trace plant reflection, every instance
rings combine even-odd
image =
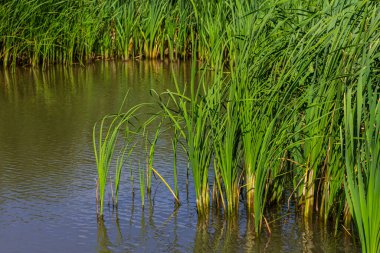
[[[108,235],[106,225],[105,227],[104,221],[100,220],[99,219],[98,226],[97,241],[98,245],[97,250],[98,253],[109,253],[112,251],[108,248],[111,246],[111,243]]]

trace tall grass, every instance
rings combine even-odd
[[[173,157],[173,172],[174,186],[174,190],[176,198],[177,199],[179,200],[179,195],[178,180],[177,163],[177,155],[178,137],[177,130],[175,130],[174,136],[172,139]]]
[[[117,15],[105,19],[127,34],[122,42],[116,33],[115,42],[102,42],[102,48],[112,48],[113,55],[123,55],[125,59],[132,55],[143,55],[150,58],[165,57],[172,59],[192,57],[193,63],[190,84],[183,89],[178,87],[158,95],[159,113],[164,120],[169,119],[187,153],[195,188],[197,209],[200,216],[208,216],[210,199],[209,175],[212,168],[215,176],[214,196],[220,197],[227,216],[232,217],[239,208],[239,201],[243,201],[257,233],[265,226],[270,231],[264,212],[267,207],[288,201],[297,207],[305,219],[318,215],[327,223],[333,220],[337,230],[343,219],[349,221],[348,209],[354,219],[364,252],[378,252],[380,231],[376,216],[378,199],[379,129],[379,73],[380,9],[377,1],[276,1],[175,1],[151,2],[144,1],[113,5],[107,12],[116,11]],[[108,151],[99,159],[102,174],[106,175],[112,149],[114,140],[111,133],[102,146]],[[12,64],[16,46],[2,54]],[[127,13],[123,24],[116,20],[124,12],[117,8],[122,5]],[[2,46],[14,43],[7,35]],[[111,24],[105,34],[114,34]],[[291,196],[285,200],[285,192]],[[99,187],[104,188],[105,181]]]
[[[163,58],[166,51],[170,51],[171,60],[188,57],[190,46],[188,34],[196,29],[192,11],[191,4],[183,0],[175,2],[166,0],[160,1],[122,1],[118,0],[106,1],[98,1],[80,0],[75,2],[67,0],[57,2],[51,0],[35,1],[15,1],[0,2],[0,32],[1,36],[0,45],[0,60],[4,66],[11,65],[46,65],[56,63],[70,64],[75,63],[85,64],[98,58],[119,58],[127,60],[132,57]]]
[[[125,162],[130,156],[131,155],[134,148],[134,147],[129,148],[128,142],[122,149],[121,152],[117,158],[116,164],[115,167],[114,184],[115,190],[114,188],[115,194],[113,197],[113,205],[117,207],[118,205],[118,198],[121,176],[123,167]]]
[[[93,145],[95,156],[98,173],[98,177],[97,181],[98,185],[98,193],[100,205],[100,209],[98,212],[99,218],[103,218],[104,204],[105,193],[109,172],[114,154],[118,148],[117,143],[120,139],[120,134],[125,135],[125,129],[129,128],[129,124],[135,115],[135,114],[143,105],[142,103],[131,108],[125,113],[113,115],[107,115],[101,120],[99,124],[95,124],[93,128]],[[117,191],[119,188],[119,181],[125,155],[126,148],[122,147],[121,157],[119,157],[116,167],[116,173]]]
[[[375,77],[371,75],[372,55],[375,52],[373,47],[363,50],[362,64],[356,86],[348,88],[345,94],[344,105],[344,135],[342,138],[342,148],[345,160],[346,173],[347,175],[344,181],[347,200],[357,228],[362,247],[363,252],[380,252],[380,219],[378,215],[380,211],[379,199],[380,193],[380,110],[379,80]]]
[[[193,60],[192,75],[190,87],[191,91],[190,97],[181,91],[178,85],[176,92],[168,91],[165,95],[169,96],[170,104],[166,103],[162,103],[160,104],[165,114],[172,122],[178,133],[186,142],[186,149],[192,172],[196,195],[196,204],[199,215],[204,216],[208,215],[210,200],[209,191],[208,172],[211,161],[212,150],[211,135],[211,129],[208,115],[208,105],[206,101],[204,101],[201,94],[201,86],[195,87],[195,74],[196,76],[195,60]],[[174,113],[176,111],[179,113]]]
[[[237,214],[238,210],[240,191],[239,186],[240,172],[238,168],[239,160],[239,130],[238,121],[234,120],[233,116],[234,106],[235,102],[228,102],[226,110],[225,117],[217,120],[221,122],[214,122],[213,126],[214,130],[214,149],[216,162],[215,165],[216,174],[221,176],[227,201],[227,208],[226,212],[229,216]]]
[[[149,150],[149,154],[147,157],[147,167],[146,171],[147,181],[147,193],[149,194],[151,193],[152,177],[153,173],[152,169],[154,156],[155,152],[156,149],[155,149],[158,138],[159,138],[160,130],[161,123],[160,123],[155,133],[153,141],[150,144]],[[148,135],[146,141],[148,142]]]
[[[139,182],[140,188],[141,204],[143,209],[144,209],[145,203],[145,175],[144,170],[140,168],[140,164],[138,168],[139,174]]]

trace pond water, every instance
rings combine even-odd
[[[153,179],[152,194],[142,210],[136,165],[131,163],[123,171],[118,210],[106,207],[104,223],[98,223],[96,217],[95,192],[97,175],[92,143],[92,130],[94,123],[106,114],[118,112],[128,89],[126,108],[140,102],[152,101],[149,90],[163,91],[174,88],[173,73],[181,85],[190,78],[190,64],[173,64],[146,61],[121,63],[109,62],[96,63],[85,68],[55,66],[44,70],[19,68],[14,71],[0,70],[0,252],[212,252],[357,252],[359,247],[356,241],[341,230],[335,237],[333,227],[325,227],[317,220],[306,222],[299,218],[294,210],[288,213],[286,205],[267,214],[272,231],[271,237],[265,232],[257,238],[245,218],[244,208],[240,209],[241,214],[236,222],[232,223],[213,213],[208,222],[199,221],[197,217],[193,184],[186,185],[186,161],[183,155],[178,156],[179,183],[181,206],[176,208],[171,195],[159,179]],[[173,161],[170,137],[164,134],[159,141],[154,161],[155,167],[168,182],[172,184]],[[137,157],[145,152],[141,150],[136,152]],[[132,181],[130,171],[134,177]]]

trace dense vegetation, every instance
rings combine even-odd
[[[196,40],[200,42],[197,50],[200,58],[210,58],[210,53],[223,29],[223,23],[218,24],[218,31],[213,32],[209,30],[214,24],[213,14],[211,8],[215,3],[184,1],[153,1],[149,0],[135,1],[113,0],[109,1],[101,0],[96,1],[88,0],[80,0],[76,1],[66,0],[61,1],[45,0],[40,1],[32,0],[10,1],[0,1],[0,60],[3,65],[33,65],[59,63],[69,64],[74,63],[85,63],[98,58],[116,58],[126,60],[133,58],[162,58],[166,56],[172,59],[187,58]],[[220,17],[220,22],[226,22],[230,17]],[[206,20],[200,14],[205,14],[210,11]],[[220,8],[225,4],[221,2],[217,4]]]
[[[380,11],[378,3],[370,1],[267,1],[252,3],[248,1],[226,1],[200,2],[191,1],[185,9],[185,2],[159,3],[167,10],[172,10],[171,18],[175,18],[174,36],[165,34],[172,22],[164,17],[154,43],[146,42],[145,56],[156,56],[167,45],[176,52],[187,51],[182,56],[191,55],[194,61],[192,78],[189,89],[170,91],[156,96],[161,109],[154,120],[169,119],[172,126],[174,139],[178,138],[186,149],[195,187],[198,215],[208,217],[211,199],[216,208],[222,208],[227,217],[232,220],[237,213],[241,199],[245,203],[248,215],[258,233],[267,223],[264,214],[265,207],[278,204],[282,201],[294,201],[306,220],[317,214],[327,223],[349,227],[352,217],[361,241],[363,252],[379,252],[380,248],[380,181],[380,49]],[[114,121],[128,123],[107,130],[109,134],[119,133],[121,128],[130,127],[129,113],[112,116]],[[203,60],[204,65],[213,70],[213,78],[206,78],[205,71],[196,74],[195,59]],[[150,155],[147,171],[149,177],[153,163]],[[210,180],[210,164],[213,169],[214,180]],[[290,192],[290,198],[284,200],[284,192]],[[181,36],[187,43],[176,44]],[[123,135],[129,135],[130,131],[122,131]],[[154,144],[149,152],[154,154]],[[186,23],[180,20],[186,15]]]
[[[318,215],[327,223],[349,226],[352,220],[360,239],[363,252],[380,252],[380,123],[380,4],[376,1],[271,0],[267,1],[230,0],[218,1],[179,0],[143,1],[30,1],[5,1],[0,6],[0,58],[3,65],[87,62],[98,57],[123,59],[146,58],[193,59],[192,78],[188,88],[156,94],[160,111],[145,124],[155,122],[173,132],[173,146],[176,151],[178,141],[185,147],[194,180],[198,215],[207,217],[211,202],[231,220],[236,214],[242,199],[258,233],[266,223],[264,209],[284,201],[294,201],[305,218]],[[94,128],[94,144],[99,174],[100,215],[103,215],[104,193],[112,160],[117,155],[115,184],[117,193],[122,165],[133,147],[131,140],[138,132],[131,122],[142,105],[138,105],[127,112],[108,116]],[[141,188],[150,188],[152,173],[158,173],[154,168],[154,147],[160,132],[158,128],[148,154],[146,173],[140,173]],[[178,202],[178,188],[172,190],[167,182],[162,178]],[[200,71],[194,63],[199,59],[207,71]],[[286,191],[290,193],[290,199],[283,199]],[[212,77],[208,76],[209,70],[213,70]],[[125,143],[120,150],[119,141]],[[211,181],[210,174],[215,175]]]

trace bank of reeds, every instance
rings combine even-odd
[[[151,57],[168,57],[173,59],[191,56],[193,60],[192,77],[189,85],[159,95],[157,100],[161,110],[158,114],[171,122],[172,128],[185,148],[191,168],[195,188],[197,209],[200,216],[207,217],[211,203],[210,186],[214,184],[214,196],[227,217],[232,220],[243,202],[258,234],[264,227],[270,232],[269,224],[264,216],[266,207],[286,202],[295,206],[305,219],[318,215],[327,223],[333,222],[337,229],[353,220],[356,225],[353,234],[358,233],[364,252],[379,252],[378,202],[380,198],[379,159],[379,142],[380,6],[376,1],[266,1],[195,1],[174,1],[151,4],[145,9],[143,4],[130,4],[129,8],[137,8],[142,15],[134,25],[140,28],[142,36],[129,32],[127,55]],[[154,18],[148,21],[144,19],[148,9]],[[201,58],[203,71],[195,62]],[[215,178],[214,183],[210,178],[211,173]],[[211,77],[207,76],[211,68]],[[285,192],[289,193],[286,200]]]
[[[0,2],[0,61],[4,66],[13,65],[45,65],[57,63],[69,64],[76,63],[85,64],[98,58],[107,59],[120,59],[127,60],[131,58],[161,58],[168,57],[172,60],[187,58],[191,49],[191,41],[195,39],[197,26],[192,4],[188,1],[152,1],[148,0],[140,1],[122,1],[118,0],[106,1],[91,1],[87,0],[71,1],[67,0],[61,1],[43,0],[19,1],[11,0]],[[192,38],[188,35],[192,34]]]

